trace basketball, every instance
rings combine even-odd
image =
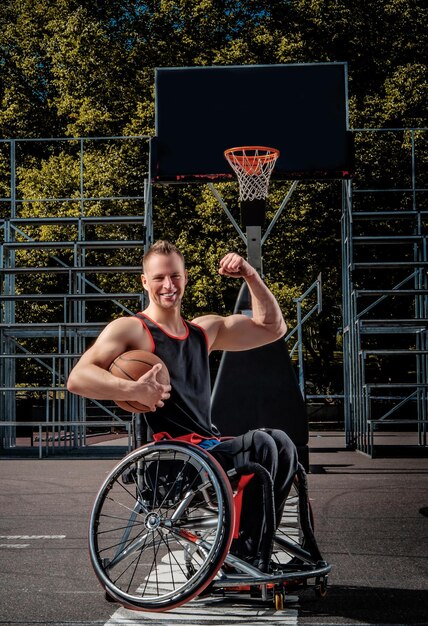
[[[119,355],[111,364],[109,368],[109,372],[118,378],[136,380],[146,373],[155,365],[159,363],[163,366],[157,375],[157,380],[161,383],[166,385],[170,383],[170,379],[168,370],[164,362],[157,356],[145,350],[132,350]],[[135,401],[117,401],[116,404],[123,409],[130,412],[150,412],[150,407]]]

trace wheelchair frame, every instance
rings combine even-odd
[[[238,501],[240,471],[233,470],[226,473],[210,453],[193,444],[175,440],[168,440],[147,444],[131,452],[111,471],[97,494],[90,519],[89,548],[92,566],[108,597],[133,610],[162,611],[174,608],[201,594],[248,592],[265,600],[273,599],[276,609],[282,609],[287,592],[312,584],[319,598],[326,594],[328,577],[331,566],[323,560],[314,537],[312,514],[308,498],[306,474],[300,465],[273,540],[273,545],[269,545],[270,565],[267,572],[228,551],[239,530],[239,510],[236,516],[234,498]]]

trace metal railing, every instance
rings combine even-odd
[[[298,355],[298,380],[301,393],[304,399],[306,398],[305,372],[304,361],[303,326],[315,313],[320,314],[322,310],[322,278],[320,273],[314,282],[300,297],[292,299],[296,304],[297,320],[296,325],[286,336],[284,340],[287,342],[293,337],[297,335],[296,341],[290,351],[291,359],[296,351]],[[315,302],[306,313],[302,313],[305,301],[309,298],[313,298],[313,293],[317,296]]]
[[[0,422],[0,427],[3,431],[2,436],[4,437],[8,430],[14,430],[17,428],[25,428],[38,431],[38,453],[39,459],[43,459],[43,442],[45,445],[45,456],[48,456],[50,452],[54,453],[56,449],[63,447],[59,445],[62,440],[69,449],[82,447],[81,441],[87,439],[86,434],[87,428],[122,427],[126,429],[127,443],[127,451],[130,452],[132,448],[133,426],[132,422],[123,422],[102,420],[96,421],[89,421],[83,420],[73,421],[69,421],[61,421],[49,422],[45,421],[23,422],[12,421],[6,422]],[[62,435],[61,429],[66,429]],[[31,435],[32,445],[34,437]],[[45,436],[43,439],[43,432],[45,432]]]

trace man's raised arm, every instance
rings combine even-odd
[[[246,281],[251,297],[253,315],[252,319],[242,314],[223,317],[215,315],[209,315],[198,318],[194,321],[203,327],[207,333],[210,345],[210,350],[222,350],[235,351],[251,349],[274,342],[285,335],[287,327],[276,299],[252,266],[237,253],[229,253],[220,261],[219,274],[229,277],[242,278]]]

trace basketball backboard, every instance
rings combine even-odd
[[[348,130],[347,87],[347,63],[318,63],[312,64],[223,66],[180,68],[157,68],[155,72],[156,92],[156,135],[152,144],[152,177],[155,182],[206,182],[234,177],[223,153],[227,148],[250,145],[268,146],[279,149],[280,153],[272,178],[281,179],[306,178],[347,178],[352,170],[352,152],[351,134]]]

